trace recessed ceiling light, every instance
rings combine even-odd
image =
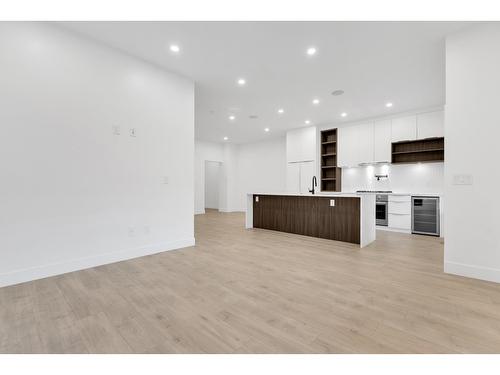
[[[320,101],[320,100],[316,98],[315,99],[314,98],[312,102],[314,105],[318,105]]]
[[[269,132],[271,130],[269,128],[265,128],[264,130],[265,132]]]
[[[242,86],[246,84],[246,80],[242,78],[239,78],[237,81],[238,85]]]
[[[393,104],[392,102],[388,102],[384,105],[388,108],[390,108],[394,105]]]
[[[228,139],[228,137],[226,136],[222,139],[225,141],[229,140]]]
[[[309,120],[305,120],[305,124],[309,124],[312,122]]]
[[[177,45],[173,44],[171,45],[170,46],[170,51],[176,53],[180,52],[180,47]]]
[[[278,109],[278,111],[276,111],[280,114],[283,114],[284,113],[284,109],[280,109],[282,108]]]
[[[307,55],[311,56],[316,54],[317,51],[315,47],[309,47],[306,52],[307,54]]]
[[[344,92],[343,90],[336,90],[331,93],[334,96],[339,96],[345,93]]]
[[[229,120],[235,120],[235,116],[233,115],[231,115],[227,118],[229,118]]]
[[[347,115],[346,111],[345,113],[344,111],[342,114],[341,112],[341,117],[346,117]]]

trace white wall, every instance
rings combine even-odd
[[[206,206],[204,194],[205,190],[205,161],[209,160],[222,162],[220,174],[220,189],[219,210],[224,212],[241,211],[246,211],[246,192],[261,191],[285,191],[286,177],[286,146],[285,137],[260,142],[236,145],[229,143],[221,144],[208,142],[196,141],[195,148],[195,214],[203,214]]]
[[[238,165],[239,163],[237,150],[239,146],[227,143],[223,145],[224,165],[222,170],[223,180],[222,199],[219,210],[225,212],[240,211],[239,203],[239,198]]]
[[[351,168],[342,168],[342,191],[347,192],[354,192],[357,190],[391,190],[395,192],[404,193],[443,194],[444,190],[444,163],[422,163],[420,164],[388,165],[367,166]],[[378,182],[374,174],[388,175],[388,179],[381,179]]]
[[[193,213],[194,88],[193,83],[117,51],[51,25],[42,23],[0,23],[0,122],[3,126],[0,141],[0,246],[1,250],[0,285],[6,285],[166,250],[194,244]],[[112,126],[121,127],[121,135],[113,135]],[[137,128],[137,137],[129,137],[129,128]]]
[[[205,161],[205,208],[215,209],[219,208],[220,189],[221,181],[221,169],[222,163],[214,161]]]
[[[205,213],[205,161],[213,161],[224,162],[224,145],[218,143],[198,141],[198,139],[195,143],[194,170],[194,214],[201,214]],[[222,185],[223,192],[221,192],[221,199],[218,205],[226,204],[225,201],[225,187]],[[224,180],[225,172],[223,170],[220,177]],[[222,169],[224,169],[224,165],[222,165]]]
[[[237,174],[238,178],[238,185],[237,196],[235,200],[236,204],[235,208],[242,211],[246,209],[246,194],[253,192],[281,192],[286,190],[286,142],[285,137],[281,137],[262,142],[239,145],[237,154],[238,162]]]
[[[500,82],[500,25],[495,23],[484,26],[475,27],[449,37],[446,44],[446,92],[447,102],[445,110],[445,173],[446,219],[445,263],[444,268],[446,272],[500,282],[500,238],[498,234],[500,206],[498,195],[500,180],[498,171],[500,128],[499,92]],[[454,178],[461,175],[471,176],[473,185],[454,185]]]

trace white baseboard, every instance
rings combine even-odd
[[[479,279],[493,282],[500,283],[500,269],[498,269],[481,266],[465,264],[454,262],[444,261],[444,272],[450,274]]]
[[[226,212],[224,213],[235,212],[246,212],[246,209],[228,209],[222,208],[224,209],[219,209],[220,212]]]
[[[107,253],[90,257],[76,259],[60,263],[55,263],[24,269],[2,274],[0,274],[0,287],[17,284],[25,282],[44,278],[94,267],[144,256],[191,246],[195,246],[195,239],[192,237],[184,239],[145,246],[138,248],[119,251]]]

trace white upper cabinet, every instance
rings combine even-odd
[[[356,153],[355,157],[356,165],[363,163],[372,163],[374,155],[374,129],[373,122],[362,124],[355,126],[355,131]]]
[[[338,129],[337,154],[337,165],[341,167],[348,167],[357,165],[356,160],[355,162],[357,145],[356,142],[355,126],[347,126]]]
[[[392,119],[391,136],[392,142],[396,142],[408,140],[416,140],[417,136],[416,122],[416,118],[415,114],[410,116],[401,117]]]
[[[375,121],[373,125],[374,141],[374,151],[373,162],[391,162],[391,120],[381,120],[379,121]]]
[[[362,163],[366,163],[391,162],[391,143],[409,140],[413,140],[444,136],[444,118],[443,111],[437,111],[410,115],[388,119],[380,120],[354,125],[348,125],[338,129],[337,160],[338,167],[350,167],[357,166]]]
[[[342,167],[350,167],[357,166],[361,163],[369,163],[373,161],[374,144],[373,141],[373,123],[367,123],[363,124],[348,126],[338,129],[338,165]]]
[[[295,162],[315,160],[316,150],[316,127],[308,127],[294,130],[288,131],[286,135],[286,140],[287,162]]]
[[[417,115],[417,139],[421,139],[437,137],[444,137],[444,111],[433,111],[435,112],[422,113]]]

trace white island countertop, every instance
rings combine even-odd
[[[261,195],[288,196],[326,198],[360,198],[360,247],[365,247],[376,239],[376,221],[375,208],[376,210],[375,194],[371,193],[348,193],[338,192],[326,193],[306,194],[283,192],[254,192],[250,193],[247,193],[246,228],[253,228],[253,197]]]

